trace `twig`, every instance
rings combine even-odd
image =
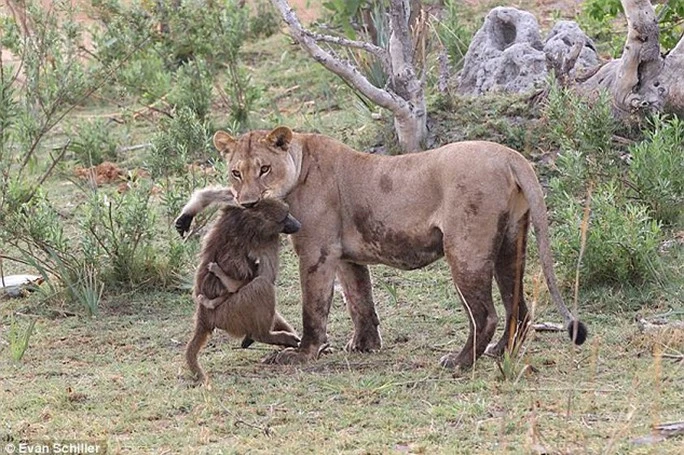
[[[225,406],[222,401],[218,400],[216,401],[220,406],[230,417],[234,419],[234,424],[236,427],[241,424],[246,426],[260,431],[265,435],[269,437],[273,435],[273,431],[268,425],[263,427],[258,425],[247,422],[239,417]]]

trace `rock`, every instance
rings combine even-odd
[[[463,94],[478,95],[492,91],[527,92],[544,83],[548,74],[547,59],[562,59],[568,55],[577,41],[584,43],[571,76],[579,69],[595,67],[600,62],[593,43],[574,21],[560,21],[554,27],[543,44],[541,39],[538,22],[531,13],[508,7],[498,7],[491,10],[479,31],[474,36],[464,60],[464,66],[459,78],[458,91]]]
[[[583,69],[591,69],[596,67],[600,64],[600,60],[593,42],[581,29],[578,24],[573,21],[559,21],[554,26],[547,37],[544,44],[543,51],[548,57],[556,59],[562,59],[567,57],[576,42],[582,42],[584,43],[570,76],[574,77],[578,71],[581,73]]]
[[[546,76],[546,60],[536,18],[531,13],[508,7],[496,7],[486,17],[483,25],[473,38],[464,60],[464,66],[459,79],[458,89],[460,93],[477,95],[494,90],[521,91],[530,90]]]
[[[41,276],[31,275],[9,275],[11,276],[0,277],[0,297],[6,297],[15,298],[24,296],[24,291],[42,283],[43,279]]]

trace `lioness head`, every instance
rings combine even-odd
[[[288,127],[279,127],[269,132],[263,131],[255,131],[247,133],[236,139],[224,131],[217,131],[213,138],[214,145],[227,162],[230,181],[235,200],[240,206],[251,207],[264,198],[284,198],[294,186],[298,178],[299,171],[297,154],[291,145],[293,134]]]

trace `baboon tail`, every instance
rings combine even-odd
[[[185,358],[186,356],[186,363],[192,374],[197,381],[205,381],[206,377],[198,361],[198,354],[200,350],[206,342],[211,332],[201,327],[196,327],[193,337],[188,343],[186,347]]]

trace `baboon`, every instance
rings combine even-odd
[[[186,348],[186,361],[189,368],[198,381],[207,381],[197,359],[199,351],[214,328],[219,328],[236,337],[245,337],[241,345],[246,348],[255,340],[270,344],[297,347],[300,339],[293,328],[276,310],[275,283],[278,267],[279,233],[289,234],[297,232],[301,225],[289,213],[287,205],[274,199],[266,199],[245,209],[229,205],[233,202],[224,193],[196,192],[186,206],[183,213],[195,212],[213,203],[223,203],[219,217],[204,237],[200,255],[200,261],[195,277],[193,296],[196,304],[194,333]],[[176,228],[182,236],[189,228],[191,219],[181,216],[175,221]]]

